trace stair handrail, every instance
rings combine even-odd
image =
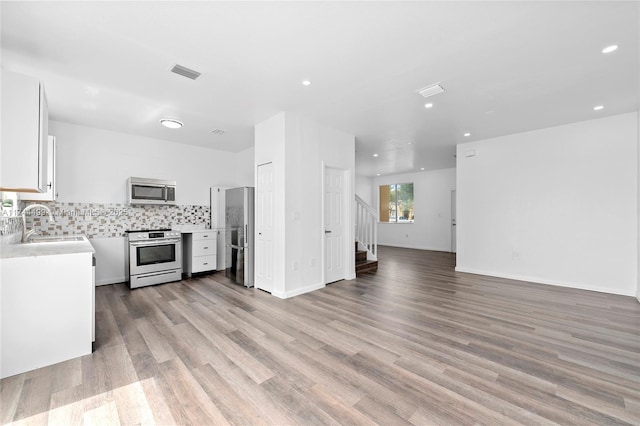
[[[363,199],[356,194],[355,196],[356,204],[356,242],[358,242],[361,247],[367,249],[367,260],[377,260],[377,232],[378,214],[377,210],[364,201]]]

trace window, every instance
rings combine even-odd
[[[413,183],[400,183],[402,184],[381,185],[379,188],[379,218],[380,222],[397,223],[414,223],[414,198]]]

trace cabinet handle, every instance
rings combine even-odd
[[[46,186],[50,189],[52,189],[52,182],[51,182]]]
[[[206,262],[202,264],[205,266],[208,265],[208,262]]]
[[[210,247],[203,247],[203,249],[208,249]]]
[[[210,236],[206,235],[203,235],[203,238],[207,238]]]

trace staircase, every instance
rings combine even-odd
[[[356,275],[377,271],[378,267],[377,252],[377,224],[378,220],[377,211],[366,203],[356,194],[356,225],[355,248],[355,269]]]
[[[378,260],[367,260],[367,250],[358,250],[358,243],[356,240],[355,245],[355,269],[356,275],[365,274],[363,273],[373,272],[377,271],[378,267]]]

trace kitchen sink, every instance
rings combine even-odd
[[[82,235],[68,235],[66,236],[39,237],[32,238],[27,242],[28,244],[41,243],[54,243],[73,242],[86,241],[86,237]]]

